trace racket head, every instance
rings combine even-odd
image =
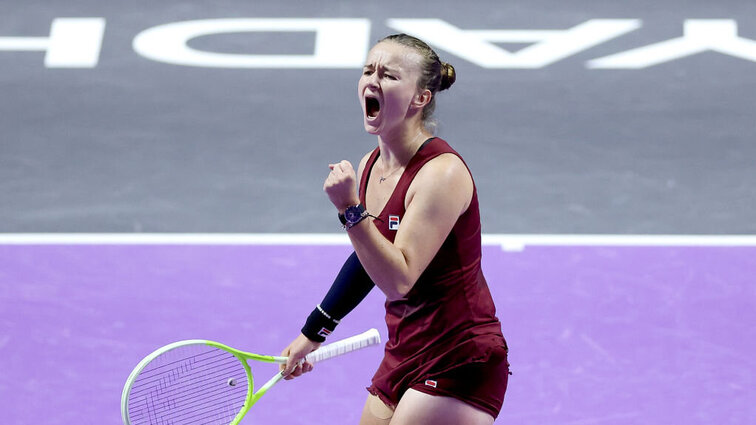
[[[135,425],[171,423],[191,423],[195,421],[199,424],[236,425],[250,409],[254,386],[251,370],[245,359],[222,345],[204,340],[186,340],[173,343],[160,348],[143,359],[134,369],[127,380],[122,393],[121,408],[122,418],[125,425]]]

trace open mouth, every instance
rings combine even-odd
[[[376,118],[380,110],[380,104],[377,98],[368,96],[365,96],[365,108],[366,114],[368,118]]]

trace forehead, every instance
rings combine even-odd
[[[379,66],[393,68],[411,72],[420,67],[421,56],[412,48],[390,41],[384,41],[377,44],[369,51],[365,64],[367,66]]]

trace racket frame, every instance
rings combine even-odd
[[[178,341],[164,346],[154,351],[137,364],[129,376],[123,389],[121,401],[121,411],[123,423],[127,425],[131,424],[128,409],[128,401],[131,390],[137,377],[148,364],[159,356],[163,354],[178,348],[191,345],[205,345],[220,349],[230,353],[239,360],[245,371],[247,378],[247,393],[244,405],[235,418],[229,425],[237,425],[249,410],[268,390],[283,377],[280,371],[254,393],[254,380],[248,360],[254,360],[269,363],[285,364],[288,357],[264,355],[241,351],[217,342],[208,340],[193,339]]]
[[[140,361],[130,374],[123,389],[121,401],[121,409],[123,424],[131,425],[128,409],[128,401],[131,390],[137,377],[150,362],[162,354],[181,347],[191,345],[206,345],[226,351],[236,357],[241,363],[247,376],[248,389],[244,405],[229,425],[237,425],[250,409],[269,389],[283,378],[283,373],[279,372],[267,381],[258,391],[254,393],[254,380],[248,360],[254,360],[269,363],[283,364],[287,362],[288,357],[280,356],[262,355],[238,350],[224,344],[210,340],[193,339],[174,342],[159,348]],[[318,362],[353,350],[380,343],[380,335],[376,329],[371,329],[363,333],[347,338],[322,347],[306,356],[303,361]],[[352,347],[347,349],[343,347]]]

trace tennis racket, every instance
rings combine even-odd
[[[247,360],[281,364],[287,362],[287,357],[261,355],[240,351],[216,342],[204,340],[185,340],[166,345],[150,354],[137,365],[127,380],[122,393],[121,410],[124,425],[164,424],[183,425],[236,425],[262,396],[283,377],[280,371],[255,392],[252,373]],[[380,335],[375,328],[367,332],[326,345],[307,355],[305,360],[314,363],[372,345],[380,344]]]

